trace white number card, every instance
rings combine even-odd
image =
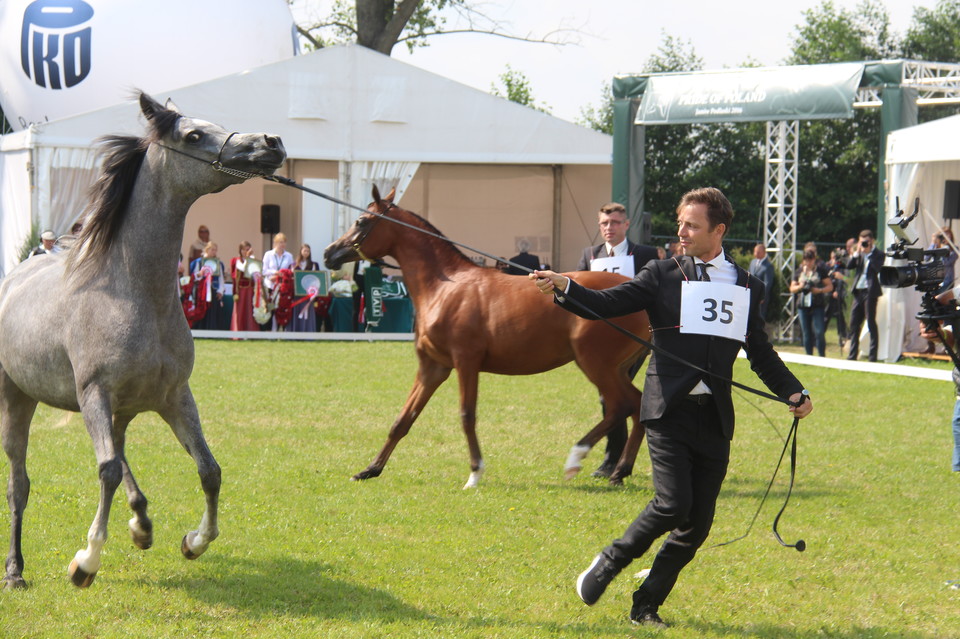
[[[616,273],[632,278],[636,275],[634,271],[634,263],[633,256],[629,255],[621,255],[623,256],[605,257],[598,257],[593,259],[590,264],[590,271],[604,271]]]
[[[749,292],[746,288],[735,285],[716,282],[682,281],[681,299],[680,333],[705,334],[745,342],[750,299]]]

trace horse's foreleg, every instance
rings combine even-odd
[[[69,567],[69,574],[74,585],[87,588],[93,581],[100,566],[100,556],[108,535],[108,521],[113,498],[122,478],[122,464],[115,450],[112,429],[112,413],[107,391],[100,387],[89,385],[79,393],[81,411],[89,434],[93,443],[99,470],[100,486],[100,495],[98,509],[87,535],[88,547],[77,552]]]
[[[10,469],[7,490],[7,499],[11,517],[11,535],[9,552],[6,561],[6,572],[3,582],[4,588],[26,588],[27,584],[22,575],[24,564],[21,547],[23,515],[27,504],[30,490],[30,483],[26,469],[26,456],[30,423],[37,405],[36,401],[26,395],[14,385],[7,375],[0,368],[0,433],[3,447],[9,461]]]
[[[128,505],[134,513],[128,524],[134,545],[143,550],[149,549],[152,545],[152,523],[147,513],[147,500],[137,484],[125,456],[125,435],[127,427],[134,415],[114,415],[113,433],[114,437],[114,447],[121,460],[122,477],[127,496]]]
[[[470,458],[471,472],[463,488],[467,489],[477,487],[484,470],[484,465],[476,432],[476,411],[478,391],[479,372],[477,366],[461,365],[457,368],[460,393],[461,419],[462,427],[467,441]]]
[[[451,369],[442,366],[422,355],[415,382],[400,414],[389,431],[387,440],[379,453],[367,468],[353,476],[351,480],[355,481],[378,477],[382,472],[392,452],[402,438],[408,433],[414,422],[436,390],[448,377]]]
[[[221,469],[211,453],[203,435],[198,412],[195,401],[189,387],[185,386],[176,403],[169,409],[164,411],[161,416],[169,425],[180,443],[195,461],[206,501],[206,507],[197,530],[189,531],[183,538],[181,545],[181,553],[188,559],[195,559],[205,552],[211,542],[219,536],[217,520],[218,514],[218,500],[221,483]]]
[[[613,392],[612,388],[607,388],[608,392],[604,396],[605,411],[603,419],[572,447],[564,466],[564,473],[565,479],[569,480],[576,476],[582,468],[584,459],[595,444],[608,434],[614,425],[631,414],[631,409],[622,392]]]

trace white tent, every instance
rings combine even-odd
[[[953,224],[953,220],[944,220],[944,194],[946,180],[960,180],[960,114],[897,131],[888,135],[886,155],[888,181],[887,196],[888,220],[896,215],[896,198],[899,198],[900,206],[908,215],[913,211],[915,198],[920,197],[920,213],[910,226],[920,237],[915,246],[925,248],[929,245],[932,234],[941,226]],[[918,335],[918,322],[914,317],[920,309],[921,295],[912,288],[884,289],[883,303],[878,318],[884,338],[881,343],[880,358],[889,361],[896,361],[902,352],[921,350],[926,344]],[[885,246],[892,244],[895,238],[888,228],[885,239]],[[960,229],[954,227],[954,235],[960,240]],[[887,264],[895,263],[888,258]]]
[[[281,135],[290,157],[284,174],[317,189],[361,205],[369,201],[371,184],[378,184],[383,192],[396,185],[406,208],[419,212],[451,237],[465,237],[482,249],[510,258],[524,241],[544,261],[566,269],[574,268],[580,249],[595,237],[595,211],[610,197],[612,141],[610,137],[471,88],[358,46],[334,47],[154,96],[159,101],[171,97],[185,113],[240,131],[264,131]],[[94,140],[104,134],[142,133],[137,107],[130,102],[31,127],[0,139],[0,269],[9,271],[32,220],[61,234],[80,216],[85,191],[95,176]],[[315,259],[327,242],[339,236],[356,215],[290,188],[258,180],[200,199],[188,215],[184,248],[188,248],[198,224],[209,226],[222,258],[229,259],[241,239],[258,246],[262,204],[279,205],[281,225],[294,252],[299,241],[312,242]]]

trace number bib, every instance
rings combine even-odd
[[[590,264],[590,271],[606,271],[624,275],[632,279],[636,275],[634,271],[634,263],[633,256],[629,255],[606,257],[598,257],[593,259]]]
[[[749,289],[735,285],[716,282],[683,281],[681,291],[680,333],[710,335],[745,342],[750,301]]]

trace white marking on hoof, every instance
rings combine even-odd
[[[464,490],[475,488],[479,485],[479,483],[484,471],[484,464],[482,459],[476,471],[472,471],[466,483],[463,487]]]
[[[152,545],[152,532],[147,531],[142,528],[137,517],[135,516],[129,520],[128,524],[134,544],[139,548],[144,550],[149,549]]]
[[[188,559],[195,559],[204,553],[207,549],[210,542],[203,537],[198,531],[191,531],[184,536],[181,547],[182,554]]]
[[[582,461],[589,452],[591,448],[585,445],[574,445],[571,449],[564,467],[565,478],[569,480],[579,473],[582,468]]]

